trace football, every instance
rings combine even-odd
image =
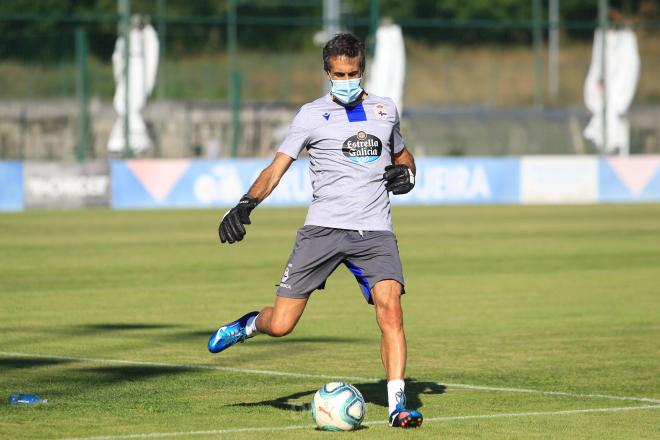
[[[312,416],[319,429],[333,431],[349,431],[358,428],[363,421],[366,411],[365,401],[359,390],[350,384],[341,382],[332,382],[326,384],[315,393],[311,406]]]

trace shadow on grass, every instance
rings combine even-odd
[[[293,345],[310,343],[317,344],[351,344],[370,343],[374,341],[367,338],[344,337],[334,336],[290,336],[283,338],[273,338],[263,335],[246,342],[251,346],[273,345],[274,347],[280,345]],[[73,326],[66,329],[65,333],[78,335],[101,334],[104,332],[114,332],[148,330],[175,329],[181,326],[174,324],[146,323],[98,323]],[[210,336],[214,333],[215,329],[200,330],[183,330],[179,329],[171,332],[154,334],[153,336],[170,341],[192,341],[205,346]],[[143,335],[146,337],[151,337],[151,335]]]
[[[111,366],[82,369],[77,371],[89,374],[89,382],[95,384],[112,384],[122,382],[132,382],[146,380],[153,378],[168,375],[187,374],[194,373],[197,371],[187,368],[167,366],[153,366]]]
[[[8,357],[6,358],[0,358],[0,370],[7,368],[18,369],[23,369],[47,366],[62,364],[66,364],[72,361],[64,359],[51,359],[35,357]]]
[[[351,430],[351,432],[364,431],[365,431],[371,428],[370,427],[363,424],[360,424],[359,426]],[[314,431],[320,433],[327,433],[336,432],[338,431],[334,431],[324,430],[318,427],[314,427]]]
[[[79,324],[59,326],[33,326],[22,329],[20,334],[10,335],[5,340],[19,346],[27,345],[36,338],[47,341],[61,337],[72,338],[103,337],[107,336],[113,338],[121,337],[162,338],[162,332],[156,332],[158,330],[182,327],[177,324],[147,323],[141,323],[107,323]],[[153,330],[153,334],[148,333]],[[0,334],[2,330],[0,327]]]
[[[311,403],[313,396],[317,389],[295,393],[273,399],[256,402],[234,404],[229,406],[249,407],[268,406],[279,409],[291,411],[309,411],[311,407]],[[446,386],[432,382],[419,382],[414,379],[407,379],[405,391],[407,403],[407,407],[417,409],[423,406],[420,396],[424,394],[430,395],[444,394]],[[353,384],[362,394],[366,402],[384,407],[388,407],[386,380],[376,382]],[[299,403],[303,398],[307,403]]]
[[[179,327],[179,325],[173,324],[145,323],[98,323],[96,324],[89,324],[76,326],[71,330],[78,332],[82,331],[92,333],[107,331],[117,331],[140,330],[165,329]]]
[[[281,338],[261,337],[257,339],[250,340],[249,343],[255,345],[262,345],[271,344],[278,345],[301,344],[307,343],[322,344],[353,344],[367,342],[372,342],[371,340],[363,338],[342,337],[326,336],[296,337],[292,335],[287,337]]]
[[[289,336],[281,338],[272,338],[265,335],[261,335],[246,342],[246,344],[253,345],[291,345],[308,343],[331,344],[353,344],[365,342],[372,342],[371,340],[362,338],[324,336],[297,337],[295,336]],[[166,336],[169,340],[197,340],[201,341],[205,344],[216,330],[194,330],[174,333]]]
[[[202,371],[188,368],[181,368],[166,366],[139,366],[123,365],[83,368],[69,368],[56,372],[44,371],[40,374],[34,373],[28,379],[26,372],[21,379],[16,379],[12,385],[17,389],[34,390],[41,396],[47,398],[52,402],[72,399],[80,395],[98,394],[100,396],[107,396],[107,390],[126,385],[138,387],[151,379],[160,378],[170,378],[184,374],[189,375]],[[0,361],[0,372],[5,365]]]

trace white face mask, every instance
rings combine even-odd
[[[357,79],[337,80],[331,80],[332,84],[331,94],[344,104],[348,105],[356,101],[363,91],[362,87],[360,86],[361,78],[355,78]]]

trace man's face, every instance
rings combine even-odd
[[[331,80],[343,80],[360,78],[362,74],[360,67],[360,57],[351,58],[344,56],[337,56],[329,59],[329,65],[330,69],[327,73]]]

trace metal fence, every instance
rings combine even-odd
[[[407,75],[402,125],[409,144],[418,154],[487,155],[518,154],[594,153],[594,148],[582,138],[581,131],[588,116],[582,102],[583,84],[590,61],[596,18],[590,21],[558,21],[540,0],[531,0],[533,15],[523,21],[453,21],[426,17],[391,19],[402,26],[407,50]],[[142,12],[157,29],[161,45],[161,57],[156,88],[144,113],[155,146],[144,155],[151,157],[252,157],[272,154],[298,106],[323,94],[324,85],[319,47],[313,37],[330,24],[352,31],[365,38],[370,46],[378,21],[390,14],[387,5],[372,0],[367,15],[342,13],[340,23],[324,21],[322,13],[302,17],[243,15],[240,2],[230,1],[226,16],[170,16],[163,0]],[[126,24],[133,10],[119,10],[117,15],[58,16],[19,14],[0,14],[0,24],[12,25],[13,31],[0,34],[0,46],[20,48],[0,58],[0,159],[88,159],[108,156],[105,146],[115,115],[111,102],[115,87],[110,56],[122,23]],[[658,104],[660,100],[660,22],[639,20],[632,24],[638,37],[642,66],[632,121],[632,152],[660,152]],[[276,50],[254,43],[255,34],[266,40],[290,31],[296,38],[295,45],[285,42]],[[21,32],[24,24],[50,23],[43,32]],[[21,49],[37,47],[53,48],[48,52]]]

